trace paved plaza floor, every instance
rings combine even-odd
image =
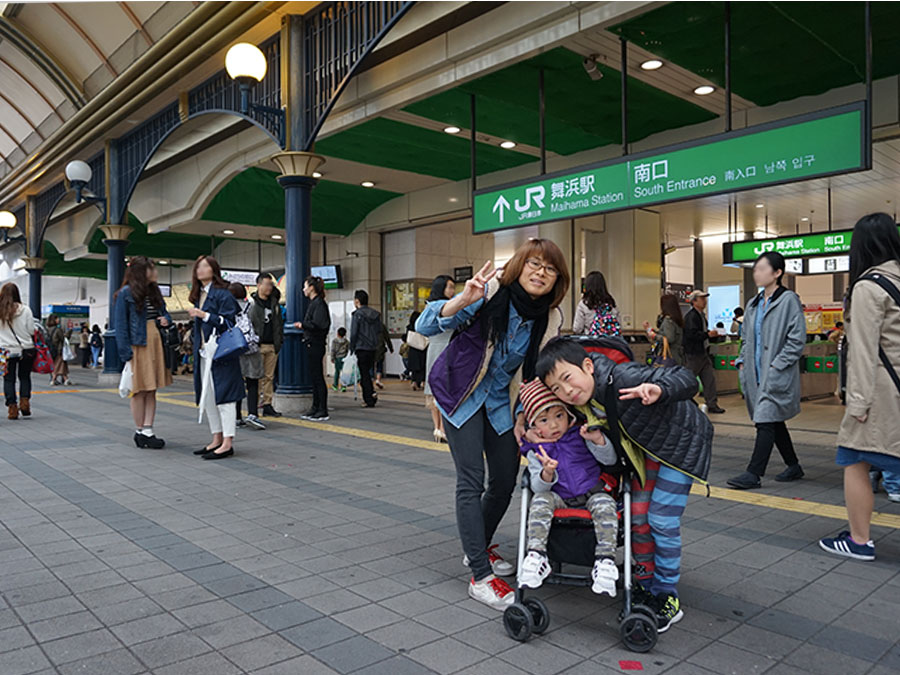
[[[453,507],[454,469],[447,447],[430,442],[430,419],[419,398],[394,381],[376,410],[360,410],[351,393],[332,395],[332,422],[320,425],[282,418],[260,433],[239,429],[234,458],[208,463],[191,454],[208,440],[205,424],[199,427],[187,381],[179,381],[161,396],[155,431],[169,443],[164,450],[136,450],[128,405],[113,390],[84,385],[34,395],[34,417],[13,422],[0,418],[0,675],[47,673],[102,675],[246,674],[269,675],[465,673],[483,675],[605,675],[624,672],[680,674],[887,674],[900,672],[900,507],[877,495],[876,562],[843,561],[818,550],[817,538],[844,529],[840,473],[833,463],[833,434],[843,410],[831,402],[804,404],[804,415],[792,422],[807,479],[790,485],[764,480],[763,490],[745,494],[724,489],[724,480],[744,468],[753,434],[738,397],[722,400],[729,413],[717,420],[710,496],[696,488],[685,515],[681,595],[686,618],[662,636],[652,654],[634,654],[622,648],[616,631],[619,602],[579,589],[549,587],[536,592],[549,605],[553,620],[547,633],[521,645],[507,638],[498,612],[468,600]],[[498,533],[502,552],[513,559],[518,521],[518,493]],[[96,380],[93,374],[74,372],[75,381]]]

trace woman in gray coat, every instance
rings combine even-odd
[[[782,285],[786,259],[778,252],[766,252],[757,259],[753,268],[754,282],[764,290],[747,305],[743,323],[743,343],[740,355],[736,361],[748,411],[757,431],[754,450],[746,471],[726,482],[733,488],[746,489],[760,487],[772,450],[776,444],[787,468],[774,479],[783,482],[801,479],[804,474],[797,457],[785,421],[799,414],[801,392],[799,362],[806,342],[806,326],[802,305],[798,296]]]

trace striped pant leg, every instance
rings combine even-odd
[[[648,519],[651,496],[656,484],[657,474],[659,470],[659,463],[645,456],[646,481],[642,487],[637,477],[632,481],[632,554],[635,562],[634,577],[640,581],[646,581],[652,579],[654,572],[654,541]]]
[[[680,569],[682,542],[680,528],[682,515],[685,509],[693,480],[681,472],[663,465],[659,469],[654,489],[651,496],[648,515],[648,521],[655,545],[653,579],[650,590],[653,594],[665,593],[677,595],[677,585],[680,578]]]

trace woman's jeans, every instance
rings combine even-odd
[[[468,558],[473,577],[478,582],[493,573],[487,549],[509,505],[516,482],[519,466],[519,450],[512,430],[500,435],[492,427],[483,407],[458,429],[450,421],[445,419],[445,431],[456,468],[456,512],[458,528],[463,549]],[[485,489],[485,459],[487,464],[487,489]]]
[[[96,369],[99,365],[99,359],[101,348],[92,346],[91,348],[92,356],[92,366]]]
[[[10,358],[7,363],[7,369],[4,378],[4,386],[5,404],[9,406],[17,403],[16,390],[16,378],[19,382],[19,397],[24,398],[30,398],[32,389],[31,377],[33,362],[36,355],[36,349],[23,350],[21,356]]]

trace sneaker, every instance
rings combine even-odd
[[[500,556],[496,551],[498,545],[489,546],[487,550],[493,573],[497,576],[504,577],[514,576],[515,572],[515,567]],[[468,556],[464,556],[463,563],[465,566],[469,566],[469,561]]]
[[[266,428],[262,421],[255,415],[251,414],[245,419],[246,425],[255,430],[265,430]]]
[[[655,598],[655,604],[657,623],[657,632],[660,634],[665,632],[674,624],[682,620],[684,614],[680,606],[680,601],[678,597],[672,594],[659,593]]]
[[[870,540],[864,544],[860,544],[854,541],[851,536],[849,531],[842,531],[837,537],[831,538],[824,538],[819,541],[819,546],[824,550],[830,553],[859,560],[867,561],[871,561],[875,559],[874,541]]]
[[[308,421],[321,422],[329,421],[330,417],[327,411],[321,411],[304,417],[302,418]]]
[[[515,599],[515,593],[506,581],[500,579],[492,574],[484,579],[476,582],[474,578],[470,579],[468,593],[470,597],[488,606],[501,611],[513,603]]]
[[[776,476],[774,480],[778,482],[789,482],[801,479],[805,475],[800,465],[796,464],[797,465],[790,466]]]
[[[276,411],[271,404],[267,404],[263,406],[262,412],[263,416],[280,417],[283,415],[280,412]]]
[[[619,572],[612,558],[604,558],[596,560],[592,570],[592,591],[596,594],[601,594],[605,593],[612,597],[616,597],[616,582],[619,577]]]
[[[891,493],[889,492],[887,496],[889,501],[896,503],[900,503],[900,493]]]
[[[761,487],[760,477],[748,471],[746,471],[741,474],[733,478],[727,480],[727,484],[731,487],[737,489],[752,489]]]
[[[525,558],[519,571],[518,580],[519,587],[525,587],[534,589],[539,588],[552,571],[546,554],[536,551],[530,551]]]

